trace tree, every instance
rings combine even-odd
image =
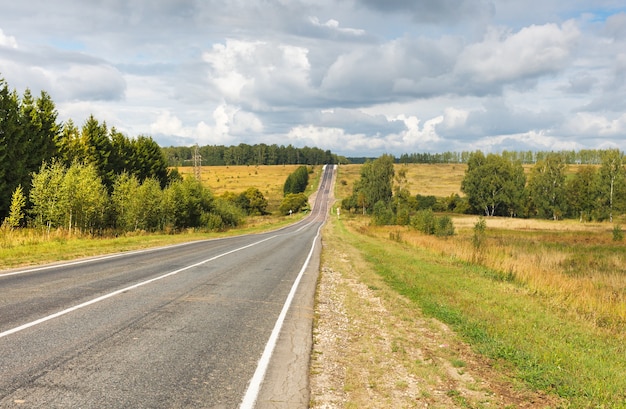
[[[591,220],[597,203],[599,193],[598,190],[598,173],[594,167],[589,166],[585,166],[580,168],[577,172],[571,179],[566,181],[566,194],[568,204],[574,216],[578,216],[581,223],[584,220]]]
[[[22,100],[22,121],[23,131],[25,135],[26,167],[29,177],[31,173],[37,171],[43,162],[49,161],[58,154],[58,150],[56,142],[60,129],[57,119],[58,115],[54,103],[50,97],[46,92],[42,91],[39,97],[34,101],[29,90],[27,89]]]
[[[31,212],[36,227],[46,227],[49,232],[52,227],[62,227],[64,211],[67,204],[67,197],[61,188],[66,171],[66,168],[58,160],[49,164],[43,163],[38,173],[33,174],[32,181],[32,185],[29,196],[32,207]]]
[[[372,162],[367,162],[362,166],[360,179],[355,184],[353,190],[354,203],[358,204],[365,211],[372,211],[375,205],[380,201],[389,205],[393,195],[392,189],[394,174],[394,157],[391,155],[383,155]]]
[[[109,160],[112,151],[112,147],[106,123],[101,123],[91,115],[82,127],[81,140],[84,151],[84,156],[82,159],[84,163],[93,165],[108,190],[112,189],[115,173],[112,165]]]
[[[200,182],[194,178],[188,177],[182,181],[172,182],[163,193],[163,202],[164,226],[169,226],[174,229],[191,228],[197,227],[201,225],[203,215],[208,213],[212,210],[214,199],[212,194],[208,189],[204,188]]]
[[[514,163],[494,154],[489,154],[485,157],[482,152],[478,151],[471,154],[468,160],[468,166],[460,189],[465,193],[472,208],[488,216],[501,215],[514,215],[520,212],[526,179],[524,175],[522,165],[518,162]]]
[[[63,208],[65,212],[64,217],[64,224],[70,232],[76,230],[79,232],[88,232],[92,234],[104,227],[106,218],[106,213],[109,203],[108,193],[96,168],[93,164],[86,165],[75,163],[66,171],[61,186],[61,191],[66,204]]]
[[[151,137],[144,136],[140,136],[131,141],[132,155],[132,162],[133,166],[132,171],[136,174],[141,182],[148,178],[153,178],[159,181],[162,188],[166,186],[168,182],[168,168],[166,159],[160,147]]]
[[[532,169],[528,184],[528,188],[533,211],[540,217],[544,218],[548,217],[554,220],[558,220],[566,210],[565,172],[567,166],[565,162],[565,158],[560,153],[550,153],[542,160],[538,161]]]
[[[234,202],[249,215],[265,215],[268,204],[267,200],[259,189],[251,187],[237,196]]]
[[[27,154],[21,117],[20,106],[20,100],[16,91],[10,91],[5,81],[0,78],[0,219],[3,219],[8,213],[12,193],[18,185],[25,186],[29,184],[29,175],[26,166],[26,159]]]
[[[162,210],[161,206],[163,194],[163,191],[159,180],[153,177],[146,178],[137,191],[137,196],[141,205],[140,207],[138,228],[148,231],[154,231],[162,229],[161,221],[162,221]]]
[[[26,197],[20,184],[13,193],[10,207],[9,216],[5,220],[6,226],[12,229],[19,227],[21,225],[25,215],[24,213],[24,209],[26,205]]]
[[[613,222],[613,213],[616,194],[624,189],[624,159],[622,153],[617,149],[603,151],[602,156],[602,164],[600,170],[600,180],[601,194],[608,208],[609,217],[609,221]]]
[[[292,193],[301,193],[305,192],[308,185],[309,176],[309,172],[307,166],[299,166],[295,171],[288,176],[283,189],[284,195]]]
[[[111,197],[111,201],[114,213],[115,225],[119,230],[126,232],[136,230],[138,227],[142,204],[138,190],[140,185],[136,176],[123,173],[117,177],[114,183]]]
[[[81,139],[81,132],[70,118],[63,126],[57,137],[56,143],[58,150],[58,154],[59,158],[65,166],[70,167],[74,162],[83,161],[86,154],[85,151],[85,147]]]

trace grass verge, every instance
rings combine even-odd
[[[413,303],[415,310],[446,323],[479,353],[489,358],[495,367],[534,389],[556,395],[564,399],[567,408],[626,408],[626,337],[602,329],[583,320],[578,320],[565,310],[520,283],[498,279],[502,275],[488,269],[392,240],[362,234],[347,219],[336,226],[343,243],[358,249],[386,284]]]

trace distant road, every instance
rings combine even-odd
[[[328,212],[328,199],[332,186],[333,167],[327,165],[311,216],[301,222],[273,232],[196,242],[156,249],[120,254],[41,268],[0,272],[0,407],[57,408],[232,408],[243,407],[308,407],[308,394],[306,384],[313,296],[319,261],[319,231]]]

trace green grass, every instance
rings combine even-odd
[[[502,274],[474,265],[460,262],[428,251],[407,246],[392,240],[379,239],[353,232],[342,225],[341,233],[346,241],[361,250],[387,284],[409,299],[426,315],[436,318],[449,325],[478,352],[492,359],[494,365],[534,388],[558,395],[568,401],[571,408],[626,408],[626,347],[624,335],[616,336],[576,318],[558,305],[551,305],[548,299],[534,293],[515,281],[498,279]]]
[[[250,219],[246,226],[224,232],[212,232],[192,231],[175,234],[130,234],[125,236],[97,238],[89,236],[81,237],[69,235],[61,230],[48,235],[43,231],[34,229],[25,229],[13,233],[0,229],[0,270],[5,269],[101,255],[169,245],[192,241],[260,232],[281,227],[299,220],[307,215],[298,214],[291,217],[258,217],[254,220]]]

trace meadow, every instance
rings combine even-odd
[[[203,184],[209,187],[215,196],[220,196],[227,192],[240,193],[251,187],[255,187],[261,191],[269,203],[268,207],[270,212],[278,207],[283,197],[283,186],[289,174],[294,172],[301,165],[263,165],[251,166],[205,166],[201,167],[201,180]],[[177,169],[183,177],[189,175],[194,176],[194,167],[181,167]],[[318,175],[321,166],[315,167]],[[314,177],[309,178],[312,182]]]

